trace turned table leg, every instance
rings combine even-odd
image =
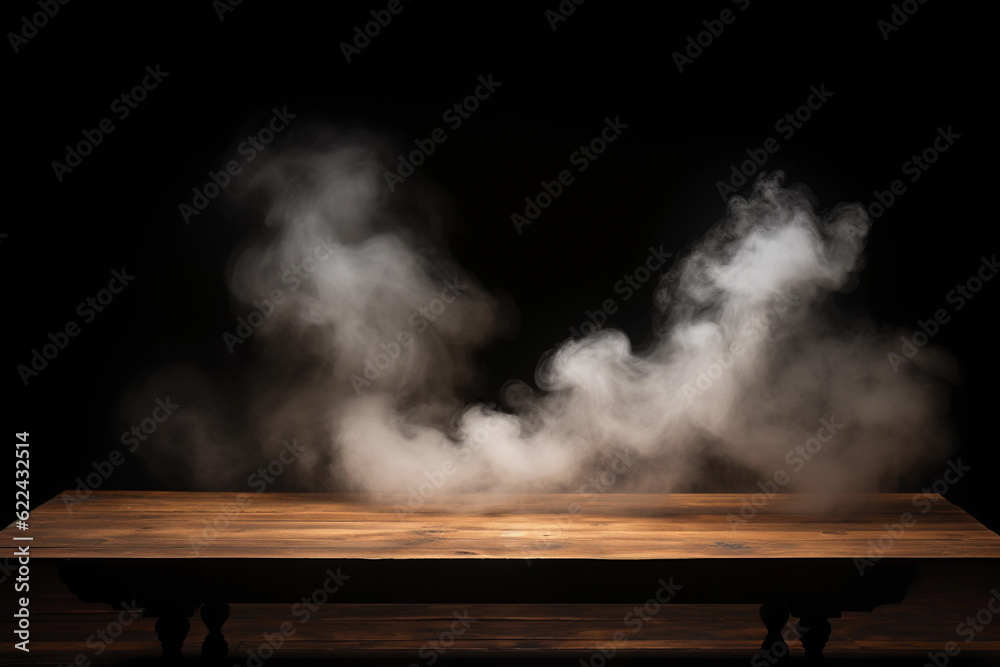
[[[823,664],[823,650],[830,636],[832,628],[827,616],[823,614],[804,613],[797,622],[796,627],[805,651],[806,664]]]
[[[228,652],[228,644],[222,632],[222,626],[229,617],[230,609],[228,604],[221,602],[210,602],[202,605],[200,615],[208,631],[201,648],[201,655],[205,662],[211,664],[223,664]]]
[[[789,618],[789,613],[783,605],[774,603],[768,603],[760,606],[760,617],[768,632],[761,646],[761,656],[766,660],[768,665],[779,665],[786,664],[789,650],[782,633],[783,629]]]
[[[162,648],[162,656],[165,662],[169,663],[180,662],[182,655],[181,650],[190,627],[189,617],[193,614],[193,608],[183,605],[170,605],[147,607],[144,611],[144,615],[148,617],[156,617],[155,629]]]

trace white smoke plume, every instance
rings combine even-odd
[[[226,385],[188,368],[164,372],[133,395],[137,413],[164,386],[187,387],[176,399],[186,406],[140,454],[170,483],[183,476],[194,488],[241,488],[252,471],[294,451],[294,461],[280,466],[270,489],[342,490],[411,495],[418,487],[435,491],[593,491],[592,479],[612,480],[607,490],[678,491],[756,491],[755,483],[786,471],[788,491],[893,491],[948,455],[951,437],[944,418],[953,366],[948,353],[928,347],[898,374],[886,362],[896,332],[832,315],[829,293],[852,286],[862,266],[869,222],[861,205],[843,204],[821,213],[805,188],[782,186],[780,174],[759,180],[749,198],[730,199],[726,216],[663,279],[656,291],[656,340],[640,353],[620,330],[605,330],[564,345],[536,371],[537,392],[523,384],[507,388],[507,409],[464,401],[478,387],[475,351],[510,329],[517,316],[505,301],[487,292],[445,254],[446,209],[437,194],[415,180],[390,193],[382,177],[389,153],[381,142],[359,134],[326,135],[304,147],[277,148],[255,175],[250,189],[266,198],[265,226],[234,254],[227,276],[238,314],[260,309],[263,322],[239,350],[253,361]]]

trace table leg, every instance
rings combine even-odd
[[[162,648],[162,656],[165,662],[170,663],[180,662],[182,655],[182,647],[190,626],[189,617],[193,614],[194,606],[178,604],[161,604],[147,607],[143,611],[144,616],[157,618],[155,629]]]
[[[789,618],[789,613],[784,605],[775,603],[766,603],[759,608],[760,617],[768,632],[761,646],[761,656],[766,660],[768,665],[781,665],[787,662],[789,650],[782,634],[783,629]]]
[[[230,609],[229,605],[223,602],[209,602],[202,605],[200,615],[208,631],[201,648],[201,655],[205,662],[210,664],[214,663],[221,664],[225,661],[228,651],[228,644],[222,632],[222,626],[229,617]]]
[[[797,622],[796,627],[805,651],[806,664],[823,664],[823,650],[830,636],[832,628],[827,615],[820,613],[803,613]]]

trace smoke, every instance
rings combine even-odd
[[[743,491],[784,471],[787,491],[893,491],[948,454],[951,438],[943,416],[954,371],[948,353],[928,347],[898,374],[885,360],[896,332],[834,316],[827,296],[855,284],[870,223],[861,205],[844,203],[822,213],[805,188],[782,186],[780,173],[759,180],[749,198],[731,198],[725,217],[662,280],[655,295],[656,333],[653,343],[637,353],[624,333],[611,329],[565,343],[538,366],[537,389],[513,382],[504,393],[507,409],[464,401],[480,387],[475,351],[509,333],[517,314],[504,300],[488,292],[445,253],[448,210],[439,193],[415,179],[390,194],[382,176],[391,151],[377,139],[361,134],[323,135],[273,152],[253,176],[249,189],[265,202],[263,229],[247,238],[228,266],[228,286],[246,326],[225,339],[247,363],[226,383],[189,368],[165,370],[134,395],[136,406],[165,387],[178,386],[185,413],[161,426],[163,432],[138,451],[168,483],[183,475],[195,488],[242,488],[255,470],[269,471],[269,488],[415,494],[484,491]]]

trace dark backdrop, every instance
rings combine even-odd
[[[531,380],[538,357],[613,293],[614,282],[644,261],[650,244],[680,254],[725,212],[716,184],[771,136],[781,147],[764,165],[810,186],[824,205],[856,200],[869,204],[897,178],[907,187],[873,224],[860,288],[837,299],[840,306],[884,325],[914,327],[944,306],[954,315],[933,340],[956,354],[964,377],[951,406],[961,456],[973,470],[947,495],[997,530],[1000,524],[993,500],[998,479],[994,420],[997,361],[993,322],[1000,282],[989,283],[958,312],[945,296],[996,251],[991,104],[994,74],[984,9],[945,3],[700,3],[562,3],[566,19],[550,25],[560,3],[408,3],[348,64],[340,46],[388,2],[295,3],[246,0],[229,11],[214,3],[68,3],[34,32],[22,22],[40,11],[38,3],[17,0],[2,11],[7,37],[6,135],[7,197],[14,209],[3,221],[0,254],[7,295],[4,334],[7,375],[4,417],[8,432],[31,431],[34,503],[55,495],[119,445],[118,401],[134,379],[169,362],[190,360],[223,377],[236,362],[219,340],[236,315],[223,284],[224,264],[248,225],[218,199],[186,226],[177,207],[233,154],[242,137],[265,124],[274,106],[313,120],[361,124],[389,134],[403,146],[442,125],[442,111],[471,93],[480,74],[502,84],[419,169],[453,197],[457,221],[450,251],[489,288],[511,295],[523,316],[519,332],[483,353],[489,379],[480,398],[493,401],[509,378]],[[596,136],[608,116],[629,127],[534,223],[518,235],[509,217],[563,168],[576,147]],[[651,283],[611,317],[638,344],[650,336]],[[107,116],[116,128],[60,182],[51,166]],[[82,330],[26,385],[17,369],[72,319]],[[76,311],[77,303],[97,293],[122,266],[137,277],[89,324]],[[902,170],[905,162],[931,145],[941,127],[961,136],[917,181]],[[812,85],[833,93],[789,139],[774,128],[776,120],[806,102]],[[122,120],[110,103],[158,65],[168,75]],[[141,463],[129,458],[103,488],[141,488],[148,484]],[[695,55],[679,72],[673,53]],[[687,42],[703,32],[701,53]]]

